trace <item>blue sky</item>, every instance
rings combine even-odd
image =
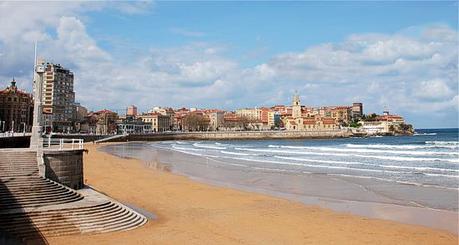
[[[126,2],[0,2],[0,85],[4,88],[14,75],[20,86],[30,90],[33,40],[39,41],[41,57],[69,68],[75,72],[75,87],[77,100],[92,110],[105,108],[112,109],[123,108],[130,104],[136,104],[144,111],[154,106],[191,107],[205,107],[229,109],[290,103],[293,91],[299,90],[303,104],[314,106],[349,104],[355,101],[363,102],[367,113],[380,112],[386,107],[394,113],[401,114],[418,128],[433,127],[458,127],[458,87],[457,74],[458,18],[457,1],[361,2],[147,2],[130,1]],[[46,12],[46,16],[33,16],[36,9]]]
[[[184,45],[190,42],[201,42],[218,43],[226,45],[232,50],[230,55],[243,62],[252,65],[279,53],[304,50],[308,46],[324,43],[341,41],[350,34],[367,33],[392,33],[409,28],[433,24],[446,24],[452,28],[457,30],[457,4],[453,1],[435,2],[156,2],[146,14],[127,16],[120,16],[118,11],[114,9],[106,11],[102,14],[98,11],[90,13],[91,23],[88,27],[88,32],[96,38],[100,38],[100,44],[109,50],[113,48],[109,41],[106,37],[125,40],[136,44],[135,48],[141,50],[153,47],[157,48]],[[246,54],[251,54],[259,48],[261,54],[253,59],[245,58]]]

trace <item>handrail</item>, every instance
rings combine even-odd
[[[74,150],[77,149],[83,149],[83,145],[84,141],[83,139],[75,139],[57,138],[53,138],[49,137],[44,140],[43,145],[44,147],[48,148],[61,150],[70,149]]]

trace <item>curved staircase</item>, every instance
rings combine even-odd
[[[76,191],[58,183],[39,176],[36,159],[36,152],[28,151],[11,150],[7,151],[1,149],[0,154],[0,236],[5,234],[9,237],[13,237],[19,241],[45,240],[48,236],[55,236],[88,233],[98,233],[132,229],[140,226],[148,221],[144,216],[117,202],[90,189]]]

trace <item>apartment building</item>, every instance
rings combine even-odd
[[[45,66],[45,70],[43,88],[43,104],[42,104],[45,121],[45,126],[49,131],[67,132],[72,130],[75,113],[75,104],[74,81],[74,74],[70,70],[65,68],[58,64],[46,63]]]

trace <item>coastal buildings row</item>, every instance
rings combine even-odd
[[[144,113],[140,113],[135,105],[128,106],[121,115],[113,110],[105,109],[97,111],[89,111],[83,106],[75,102],[74,81],[74,73],[59,64],[40,61],[45,67],[43,90],[43,112],[45,132],[105,134],[126,133],[150,133],[174,131],[212,131],[235,130],[300,130],[304,131],[335,130],[346,128],[363,131],[370,133],[386,133],[405,123],[403,117],[386,112],[382,115],[370,118],[364,116],[362,103],[354,103],[350,105],[311,107],[302,105],[298,94],[294,94],[291,105],[277,105],[270,107],[241,108],[234,111],[227,111],[216,109],[179,108],[155,107]],[[14,78],[10,86],[0,92],[0,131],[29,132],[32,124],[33,99],[32,95],[17,88]]]
[[[250,108],[244,108],[233,111],[225,111],[217,109],[207,109],[185,108],[175,109],[171,108],[155,107],[145,113],[138,113],[137,108],[132,105],[127,108],[127,113],[109,121],[103,120],[98,122],[106,122],[113,125],[105,125],[103,129],[111,129],[111,131],[102,131],[109,134],[120,133],[150,133],[180,131],[214,131],[237,130],[270,130],[325,131],[345,129],[373,134],[389,133],[395,127],[405,123],[403,117],[396,115],[391,115],[385,111],[383,115],[372,117],[366,117],[363,113],[363,103],[354,103],[350,106],[307,107],[302,105],[299,95],[294,95],[291,106],[277,105],[272,107]],[[107,110],[91,113],[93,116],[110,114],[115,115],[116,113]],[[101,132],[95,129],[89,132]]]

